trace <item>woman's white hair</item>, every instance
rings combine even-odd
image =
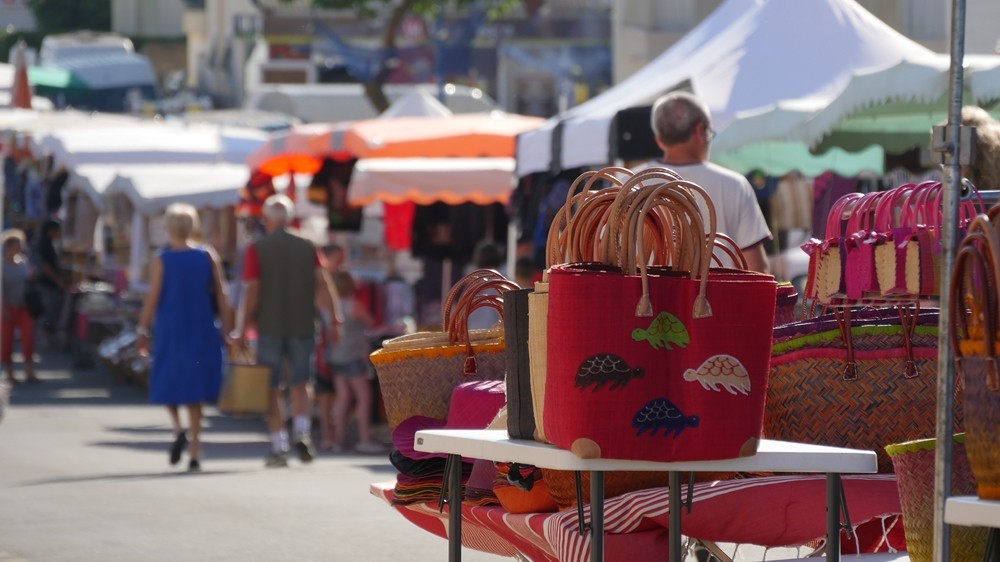
[[[275,194],[266,199],[263,206],[263,213],[266,218],[278,224],[285,225],[294,214],[294,205],[290,198],[281,194]]]
[[[165,211],[164,224],[168,234],[174,237],[187,240],[193,233],[201,227],[197,210],[192,205],[184,203],[175,203],[168,206]]]

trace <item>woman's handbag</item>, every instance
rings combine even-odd
[[[469,274],[453,287],[446,299],[443,309],[444,332],[420,332],[386,340],[382,348],[372,353],[370,357],[376,369],[389,427],[393,429],[406,419],[416,415],[442,419],[447,417],[452,390],[462,382],[478,380],[503,380],[506,367],[504,329],[502,325],[484,330],[469,330],[467,326],[468,315],[474,310],[483,307],[493,308],[502,314],[502,292],[518,289],[517,285],[492,270],[479,270]]]
[[[262,415],[268,413],[270,406],[270,383],[272,371],[271,367],[265,365],[257,364],[247,351],[243,351],[236,354],[228,365],[227,372],[217,404],[218,409],[222,412],[231,415]]]
[[[721,459],[755,454],[760,433],[775,307],[776,284],[772,276],[733,270],[709,270],[714,248],[714,207],[702,189],[662,170],[636,174],[619,190],[615,203],[597,211],[603,222],[593,220],[581,210],[571,222],[569,240],[583,239],[577,248],[604,248],[604,263],[572,263],[551,268],[549,278],[548,341],[561,344],[549,347],[543,425],[551,442],[582,457],[666,461]],[[704,225],[699,206],[708,209],[708,228]],[[661,267],[647,267],[649,260]]]
[[[957,252],[953,272],[950,298],[952,314],[952,340],[956,356],[956,370],[964,384],[966,428],[966,448],[972,471],[976,479],[978,495],[982,499],[1000,500],[1000,368],[997,357],[1000,352],[1000,342],[997,337],[1000,270],[1000,236],[997,232],[997,224],[981,215],[969,225],[969,233],[963,240]]]

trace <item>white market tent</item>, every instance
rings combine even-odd
[[[268,138],[265,132],[252,129],[171,122],[137,121],[116,124],[107,123],[100,127],[57,128],[32,139],[38,152],[51,153],[58,164],[71,168],[85,164],[138,163],[225,163],[240,164]]]
[[[222,209],[236,204],[239,199],[239,192],[246,180],[247,171],[244,165],[221,163],[163,163],[155,164],[118,165],[114,178],[103,192],[108,206],[116,208],[115,199],[124,198],[131,205],[129,243],[128,278],[134,287],[140,287],[148,258],[150,242],[162,243],[154,232],[151,219],[162,215],[168,205],[178,202],[188,203],[201,210],[210,209]],[[119,220],[127,220],[123,215]]]
[[[168,205],[179,202],[187,203],[197,208],[223,208],[236,204],[239,199],[239,192],[247,180],[247,169],[242,165],[223,163],[164,163],[158,164],[122,165],[117,167],[115,176],[104,191],[104,197],[108,198],[117,194],[124,195],[139,214],[153,216],[163,213]]]
[[[614,120],[620,110],[647,105],[668,91],[687,86],[707,103],[713,115],[713,126],[719,133],[713,144],[712,159],[741,171],[759,168],[776,175],[796,168],[809,175],[831,169],[849,176],[863,169],[881,171],[883,154],[880,146],[851,154],[836,148],[818,156],[809,151],[832,133],[850,131],[850,117],[867,117],[868,128],[899,135],[922,135],[925,143],[929,138],[929,123],[944,120],[948,60],[901,35],[852,0],[728,0],[673,47],[633,75],[602,94],[552,119],[538,130],[520,135],[517,160],[519,176],[541,171],[607,164],[616,157],[611,144]],[[966,65],[970,83],[979,101],[1000,97],[999,57],[982,57]],[[881,117],[888,112],[897,116],[895,125]],[[868,146],[884,139],[869,137]]]

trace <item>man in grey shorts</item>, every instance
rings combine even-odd
[[[266,200],[263,207],[266,235],[248,247],[244,259],[243,279],[246,284],[237,337],[240,342],[244,341],[248,325],[255,323],[258,335],[257,361],[272,368],[270,404],[268,422],[272,448],[266,463],[268,467],[287,467],[289,436],[283,425],[284,417],[280,400],[282,366],[287,363],[288,371],[287,385],[291,392],[296,452],[302,462],[311,462],[316,454],[311,438],[311,399],[309,391],[313,376],[315,337],[316,303],[320,304],[334,321],[329,332],[335,341],[343,316],[329,276],[322,266],[313,243],[288,229],[287,225],[293,214],[293,202],[285,195],[273,195]]]

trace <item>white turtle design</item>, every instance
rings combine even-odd
[[[698,381],[706,390],[721,391],[720,386],[733,395],[740,393],[747,396],[751,388],[751,382],[745,367],[734,357],[722,354],[709,357],[699,368],[686,370],[682,378],[687,381]]]

